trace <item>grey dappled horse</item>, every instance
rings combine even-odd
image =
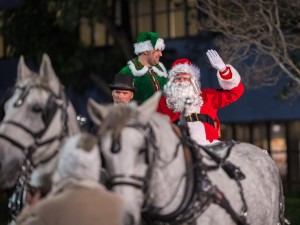
[[[236,169],[240,168],[242,172],[246,177],[242,180],[230,179],[223,169],[212,169],[217,164],[210,156],[199,147],[197,154],[202,154],[201,159],[191,166],[191,156],[183,148],[182,141],[173,129],[167,117],[155,112],[160,95],[156,94],[141,106],[132,105],[124,106],[103,106],[90,99],[88,105],[89,114],[93,121],[100,126],[98,137],[105,164],[108,171],[110,183],[112,190],[122,196],[125,202],[126,214],[124,220],[125,224],[136,225],[146,221],[150,224],[156,224],[155,220],[159,224],[196,224],[200,225],[213,224],[232,225],[230,224],[274,225],[282,223],[283,199],[281,183],[277,167],[269,155],[256,146],[246,143],[234,143],[231,147],[231,153],[228,159]],[[194,178],[194,183],[190,183],[193,176],[189,171],[202,164],[202,169],[198,175],[200,179]],[[219,203],[225,204],[224,209]],[[190,197],[192,192],[195,197]],[[220,142],[221,146],[227,146]],[[182,209],[183,205],[188,208]]]
[[[48,55],[44,54],[42,60],[38,74],[32,71],[25,65],[23,56],[20,57],[17,70],[17,80],[7,99],[3,105],[4,109],[5,115],[0,125],[0,190],[10,189],[14,187],[18,181],[21,186],[28,182],[31,177],[31,184],[36,186],[45,185],[42,183],[48,181],[56,163],[58,152],[64,139],[68,136],[76,133],[80,130],[76,120],[76,114],[72,105],[66,97],[63,86],[60,83],[53,69]]]

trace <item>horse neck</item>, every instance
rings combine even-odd
[[[180,140],[175,133],[172,128],[169,122],[159,119],[160,121],[153,126],[157,142],[159,148],[156,161],[156,165],[154,167],[151,182],[151,193],[154,197],[152,205],[156,207],[162,208],[161,214],[166,214],[173,211],[178,207],[182,200],[184,192],[186,181],[185,175],[186,171],[185,162],[182,146],[180,144]]]

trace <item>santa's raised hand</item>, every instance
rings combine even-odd
[[[218,69],[216,70],[222,71],[226,69],[226,66],[222,59],[217,52],[217,51],[211,49],[206,52],[206,54],[213,68]]]

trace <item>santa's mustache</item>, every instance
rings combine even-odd
[[[188,115],[192,113],[194,111],[199,109],[203,103],[202,97],[197,93],[196,93],[194,88],[192,84],[189,82],[181,82],[179,83],[173,83],[166,87],[164,91],[165,93],[167,106],[175,112],[183,112],[185,108],[186,110],[186,114]]]

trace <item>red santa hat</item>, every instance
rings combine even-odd
[[[177,74],[182,73],[186,73],[191,75],[191,81],[196,91],[201,92],[200,89],[200,80],[199,82],[200,76],[200,69],[196,66],[191,63],[187,58],[180,58],[173,63],[169,71],[169,77],[168,75],[169,81],[169,82],[173,82],[174,79]]]

